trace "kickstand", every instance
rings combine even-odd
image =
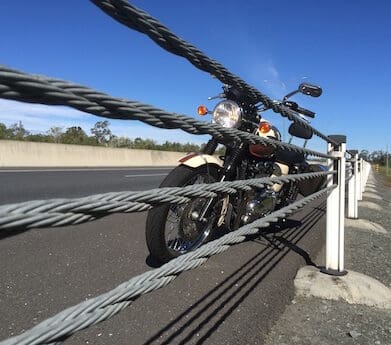
[[[275,249],[280,249],[278,245],[278,241],[276,238],[276,233],[274,232],[272,233],[261,233],[260,235],[261,239],[264,239],[267,243],[268,246],[270,246]]]
[[[283,229],[284,229],[284,226],[287,220],[286,218],[281,218],[278,223],[275,224],[273,229],[274,231],[267,233],[261,233],[260,236],[261,237],[267,241],[269,245],[275,249],[281,250],[280,249],[279,244],[281,243],[277,237],[277,232],[278,232]]]

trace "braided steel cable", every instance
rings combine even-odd
[[[328,171],[272,177],[267,177],[254,179],[219,182],[208,184],[189,185],[184,187],[170,187],[160,188],[139,192],[114,192],[92,195],[87,197],[66,199],[38,200],[0,206],[0,230],[24,229],[73,225],[94,220],[115,213],[126,213],[146,211],[158,205],[170,203],[179,204],[186,203],[195,198],[215,198],[220,194],[231,195],[241,191],[248,191],[255,188],[260,188],[277,183],[287,183],[293,181],[302,181],[314,178],[335,174],[335,171]]]
[[[202,122],[190,117],[180,114],[170,113],[152,106],[124,99],[115,98],[87,87],[62,80],[28,74],[0,65],[0,98],[10,99],[50,105],[65,105],[90,114],[107,118],[130,120],[138,120],[156,127],[171,129],[181,129],[191,134],[207,134],[212,136],[221,143],[236,142],[258,143],[276,148],[283,149],[313,156],[333,159],[333,157],[322,153],[274,140],[262,137],[233,128],[225,128],[214,123]]]
[[[161,47],[171,53],[185,58],[197,68],[211,74],[223,83],[230,85],[246,93],[246,95],[252,99],[254,103],[262,102],[267,108],[271,108],[274,112],[278,113],[292,121],[298,123],[302,126],[313,131],[313,133],[327,142],[337,145],[336,142],[313,127],[297,115],[294,111],[278,102],[275,102],[255,88],[227,70],[226,68],[216,61],[208,57],[202,52],[192,45],[177,36],[155,18],[144,11],[132,5],[127,0],[89,0],[104,12],[122,24],[141,33],[145,34]]]
[[[78,331],[87,328],[111,317],[127,307],[142,295],[165,286],[174,280],[181,272],[195,268],[201,265],[213,255],[223,252],[235,244],[245,241],[247,236],[257,234],[261,228],[268,227],[271,223],[276,222],[316,199],[324,195],[337,186],[333,185],[298,201],[275,212],[225,235],[193,251],[183,255],[156,269],[148,271],[125,282],[108,292],[69,308],[46,320],[20,335],[3,341],[0,345],[29,345],[48,344],[61,341]]]

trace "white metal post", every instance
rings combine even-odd
[[[365,162],[366,166],[366,172],[365,181],[365,185],[366,185],[368,180],[371,168],[370,162],[369,164],[366,160]]]
[[[365,190],[366,182],[367,184],[368,169],[368,165],[366,161],[363,161],[364,169],[363,168],[364,173],[363,184],[363,190]]]
[[[366,161],[364,160],[362,160],[362,167],[363,165],[362,170],[362,191],[364,194],[366,182]]]
[[[328,154],[334,156],[336,160],[328,159],[328,167],[329,171],[336,170],[338,174],[328,176],[328,186],[337,185],[328,195],[327,199],[326,234],[326,265],[322,272],[334,275],[341,275],[346,274],[344,267],[344,228],[345,206],[345,186],[346,160],[345,156],[346,152],[346,136],[337,135],[329,137],[338,143],[338,146],[328,143]]]
[[[348,184],[348,218],[357,219],[358,217],[358,199],[357,192],[358,186],[357,179],[358,169],[358,165],[357,161],[358,159],[358,155],[356,151],[352,151],[353,156],[352,159],[353,159],[352,164],[352,176],[349,181]]]
[[[355,193],[355,206],[357,210],[357,218],[358,216],[358,203],[359,199],[360,181],[359,166],[359,162],[358,153],[356,153],[355,156],[355,160],[354,175],[355,173],[354,181],[355,185],[354,189]]]
[[[338,238],[338,234],[336,230],[338,229],[339,218],[335,216],[338,214],[338,188],[335,188],[328,193],[327,201],[326,228],[326,270],[330,267],[338,267],[338,258],[332,250],[333,248],[333,244],[337,243]],[[338,179],[333,175],[328,175],[327,187],[331,187]],[[331,171],[335,170],[336,165],[334,160],[328,158],[328,170]],[[333,146],[328,142],[328,155],[333,155],[334,151]]]
[[[362,177],[363,173],[362,168],[363,170],[362,164],[363,160],[361,159],[359,159],[357,163],[358,163],[358,178],[357,176],[358,182],[358,200],[361,201],[362,199]]]

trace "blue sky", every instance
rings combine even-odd
[[[322,97],[314,99],[299,95],[295,98],[301,105],[317,112],[313,125],[326,134],[347,134],[348,147],[373,150],[382,148],[391,143],[391,104],[388,100],[391,93],[391,26],[389,22],[391,2],[386,0],[310,1],[216,1],[130,1],[156,17],[181,37],[190,42],[235,73],[273,98],[279,98],[296,87],[302,79],[321,85],[324,91]],[[52,1],[4,0],[0,2],[0,64],[28,72],[47,75],[81,83],[116,96],[137,100],[168,110],[195,116],[197,105],[203,103],[212,108],[214,103],[206,101],[206,97],[220,93],[220,82],[197,70],[185,60],[164,51],[148,38],[117,23],[87,0]],[[27,129],[43,132],[53,126],[67,127],[80,124],[86,131],[100,118],[63,107],[51,107],[0,100],[0,122],[11,124],[21,120]],[[113,134],[134,137],[141,136],[161,140],[204,142],[206,137],[191,136],[179,131],[161,130],[132,121],[110,121]],[[268,111],[264,116],[282,129],[282,118]],[[315,140],[313,148],[324,149],[324,144]]]

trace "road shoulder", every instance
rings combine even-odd
[[[350,304],[341,300],[332,300],[313,297],[301,297],[297,295],[289,306],[288,306],[278,322],[273,326],[265,341],[266,345],[302,344],[387,344],[391,344],[391,309],[381,308],[359,304]],[[391,284],[391,223],[390,219],[391,207],[391,189],[386,187],[379,176],[375,176],[363,196],[363,201],[359,203],[359,216],[367,225],[370,221],[371,226],[365,227],[354,221],[347,222],[345,229],[345,257],[346,269],[362,273],[377,280],[390,290]],[[316,262],[321,265],[324,259],[324,253],[320,253]],[[380,207],[373,209],[368,202],[374,203]],[[374,195],[379,195],[382,199],[374,198]]]

